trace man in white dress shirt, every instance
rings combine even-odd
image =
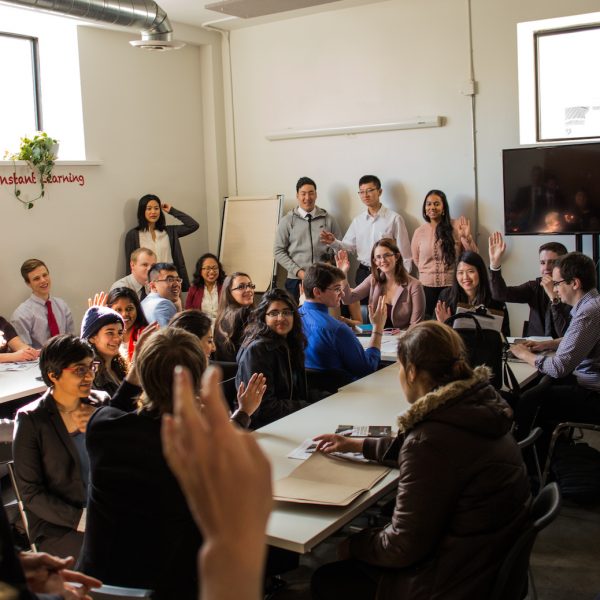
[[[110,290],[120,287],[126,287],[135,291],[141,301],[147,296],[146,285],[148,281],[148,272],[151,266],[158,261],[156,255],[152,250],[142,247],[132,251],[130,258],[130,267],[131,273],[113,283]]]
[[[50,297],[52,283],[49,272],[45,263],[38,259],[28,259],[21,267],[21,274],[26,284],[32,291],[31,296],[16,308],[12,316],[11,321],[21,340],[36,349],[40,349],[48,339],[56,335],[65,333],[74,334],[75,330],[71,312],[65,301],[56,297]]]
[[[410,272],[412,264],[410,240],[404,220],[401,215],[381,204],[382,189],[379,177],[372,175],[365,175],[359,179],[359,195],[367,210],[354,218],[342,240],[337,240],[332,232],[326,231],[321,232],[321,241],[329,245],[336,250],[344,249],[357,255],[359,263],[355,281],[356,285],[362,282],[371,272],[371,251],[375,242],[383,238],[390,238],[395,240],[401,252],[406,270]]]

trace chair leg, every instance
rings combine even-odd
[[[537,600],[538,596],[537,597],[537,592],[531,567],[528,567],[528,589],[527,600]]]
[[[27,517],[24,508],[23,502],[20,495],[17,485],[16,478],[14,472],[14,468],[12,463],[7,463],[7,466],[12,485],[14,490],[21,519],[24,530],[31,549],[33,552],[37,552],[37,548],[36,544],[32,543],[29,530]]]

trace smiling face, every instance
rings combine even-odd
[[[425,203],[425,213],[431,222],[439,222],[444,214],[444,205],[442,199],[439,195],[435,194],[431,194],[426,198]]]
[[[395,271],[397,261],[397,257],[388,247],[382,246],[376,246],[373,252],[373,260],[380,271],[387,275],[392,275]]]
[[[155,200],[149,200],[145,208],[145,217],[146,221],[150,224],[156,224],[156,223],[160,217],[161,212],[160,203]]]
[[[180,298],[182,282],[178,275],[177,271],[160,270],[157,279],[151,283],[151,289],[155,290],[161,297],[170,300],[175,303]]]
[[[241,306],[251,306],[254,299],[254,289],[247,286],[252,285],[250,278],[246,276],[237,276],[233,278],[230,290],[232,298]]]
[[[123,297],[116,300],[110,307],[112,309],[121,315],[125,323],[125,328],[128,332],[133,326],[137,317],[137,311],[135,306],[131,300],[125,297]]]
[[[31,288],[33,294],[38,297],[44,300],[47,300],[50,294],[51,286],[51,279],[48,271],[45,266],[40,266],[28,273],[28,281],[27,285]]]
[[[309,184],[305,184],[299,188],[297,192],[297,196],[298,206],[304,210],[308,213],[314,209],[316,203],[317,195],[316,189],[313,185]]]
[[[100,328],[97,333],[89,338],[90,343],[94,345],[98,354],[105,360],[109,360],[116,356],[119,352],[120,345],[123,340],[123,326],[119,323],[111,323]]]
[[[282,301],[273,301],[268,307],[265,316],[265,323],[273,332],[285,338],[289,334],[293,327],[294,321],[294,315],[293,311],[288,304]]]
[[[205,283],[214,284],[217,280],[219,276],[219,269],[217,261],[212,258],[208,257],[203,260],[201,268],[201,275]]]
[[[216,351],[216,346],[213,337],[213,333],[210,328],[209,331],[201,338],[199,338],[200,344],[205,355],[208,361],[212,353]]]
[[[66,401],[88,397],[90,393],[95,374],[91,369],[93,358],[87,357],[78,362],[69,364],[66,368],[63,369],[58,377],[52,373],[48,373],[48,377],[52,381],[54,388],[53,394],[56,400],[60,399]],[[79,376],[76,371],[80,369],[86,371],[83,377]]]
[[[459,262],[457,267],[456,276],[459,285],[466,293],[469,298],[476,295],[480,281],[479,274],[476,267],[465,262]]]

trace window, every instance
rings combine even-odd
[[[3,61],[3,78],[7,83],[2,96],[2,110],[0,110],[0,129],[7,138],[18,138],[25,131],[41,130],[43,126],[39,100],[39,76],[38,43],[36,38],[14,34],[0,32],[0,56],[10,57],[10,60]]]
[[[0,159],[6,150],[16,153],[21,136],[30,136],[41,129],[60,142],[59,159],[85,160],[85,151],[77,34],[77,21],[39,12],[0,5],[0,21],[2,29],[0,36],[0,58],[3,74],[3,85],[0,97]]]
[[[522,144],[576,140],[600,137],[600,77],[599,73],[600,39],[600,13],[587,14],[518,24],[519,94],[520,140]]]

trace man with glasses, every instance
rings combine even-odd
[[[358,195],[368,209],[354,218],[341,242],[332,231],[322,231],[320,240],[337,250],[343,249],[357,255],[359,263],[355,278],[356,287],[370,275],[370,258],[371,250],[375,242],[385,238],[391,238],[395,240],[401,253],[406,270],[410,273],[412,264],[410,240],[404,220],[401,215],[383,205],[381,201],[382,189],[380,179],[374,175],[365,175],[360,178]]]
[[[537,344],[520,344],[511,347],[513,354],[538,369],[540,373],[546,376],[539,385],[524,394],[516,412],[516,418],[519,438],[525,436],[535,423],[543,428],[548,438],[557,422],[569,421],[600,423],[600,295],[597,289],[597,279],[596,266],[590,257],[578,252],[571,252],[559,258],[554,265],[552,276],[552,284],[562,302],[571,306],[571,321],[563,337],[559,339]],[[554,355],[535,354],[532,350],[549,350],[557,350]]]
[[[562,337],[568,325],[570,306],[561,301],[557,292],[552,285],[552,271],[555,263],[558,258],[567,254],[567,249],[563,244],[556,242],[549,242],[539,246],[539,267],[540,277],[517,286],[507,286],[501,272],[501,262],[506,249],[506,244],[500,232],[494,232],[489,236],[490,276],[490,285],[493,299],[502,302],[527,303],[530,308],[528,323],[525,335],[532,336],[548,336],[554,338]]]
[[[329,372],[333,378],[339,379],[340,385],[360,378],[377,370],[381,356],[380,350],[386,314],[385,297],[381,297],[376,307],[369,307],[369,315],[373,328],[369,347],[365,350],[351,329],[345,324],[329,315],[328,309],[338,307],[341,300],[345,278],[343,271],[325,263],[316,263],[307,269],[304,279],[304,291],[307,299],[299,311],[302,317],[303,329],[307,339],[307,346],[305,350],[305,368]]]
[[[274,248],[274,254],[277,261],[287,272],[287,278],[285,282],[285,289],[298,301],[300,293],[300,284],[304,277],[306,268],[318,260],[320,256],[327,252],[328,246],[320,239],[320,232],[325,231],[333,232],[334,237],[342,235],[336,220],[325,210],[316,206],[317,192],[316,183],[308,177],[301,177],[296,184],[296,194],[298,206],[284,216],[279,223]]]
[[[141,247],[135,250],[131,253],[130,260],[130,265],[131,273],[113,283],[110,290],[121,287],[126,287],[131,289],[136,292],[140,301],[143,301],[147,295],[146,285],[148,281],[148,272],[150,268],[157,260],[156,254],[151,249]]]
[[[149,323],[156,321],[162,327],[166,327],[172,317],[181,310],[181,303],[180,298],[182,286],[182,278],[179,276],[175,266],[170,263],[156,263],[149,269],[148,274],[150,293],[141,303],[144,314]]]

